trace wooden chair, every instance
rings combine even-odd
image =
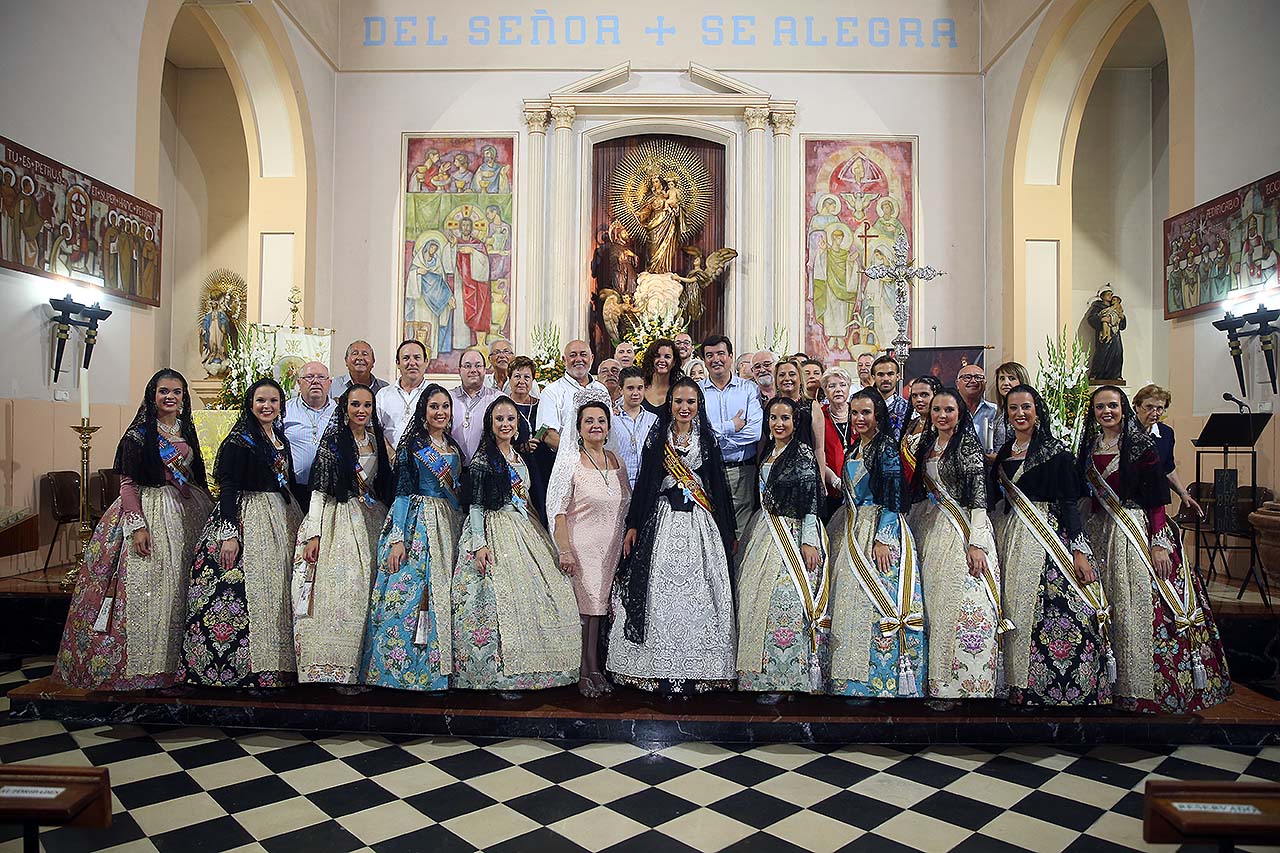
[[[40,482],[41,493],[48,497],[51,514],[56,523],[54,533],[44,563],[44,569],[47,570],[63,524],[75,524],[79,522],[80,514],[80,476],[78,472],[70,471],[53,471],[42,476]]]

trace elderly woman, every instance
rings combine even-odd
[[[1171,404],[1171,393],[1159,385],[1149,384],[1137,391],[1133,401],[1134,408],[1142,426],[1148,431],[1154,443],[1168,483],[1186,505],[1200,517],[1204,517],[1203,509],[1180,481],[1175,469],[1176,465],[1174,455],[1175,435],[1173,429],[1163,422],[1164,416]]]
[[[825,416],[824,442],[825,468],[822,479],[825,487],[825,499],[823,511],[823,521],[828,521],[840,506],[843,499],[840,483],[841,474],[843,470],[846,450],[857,437],[852,434],[849,404],[849,398],[852,380],[847,371],[839,367],[826,369],[821,379],[821,389],[826,400],[822,405]]]

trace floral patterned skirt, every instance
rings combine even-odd
[[[188,621],[183,647],[185,680],[192,684],[229,687],[278,687],[295,682],[296,662],[293,649],[290,580],[297,530],[302,520],[296,501],[285,501],[280,493],[267,493],[244,493],[241,504],[243,531],[238,560],[228,572],[220,563],[219,523],[211,519],[199,541],[190,579]]]
[[[450,607],[447,588],[438,588],[432,583],[433,567],[438,563],[452,567],[460,522],[458,514],[447,507],[446,500],[412,496],[410,503],[404,543],[406,555],[397,573],[388,572],[392,518],[388,515],[378,546],[378,568],[370,598],[362,661],[362,682],[369,685],[424,691],[447,690],[450,656],[443,653],[440,640],[450,632]],[[426,622],[419,638],[418,626],[420,621]]]
[[[121,691],[163,688],[176,684],[185,623],[187,581],[191,548],[210,510],[210,499],[204,491],[192,488],[189,499],[178,498],[176,488],[142,489],[152,544],[152,555],[144,559],[134,554],[123,533],[121,504],[118,498],[108,509],[97,526],[85,551],[85,564],[75,590],[56,662],[55,677],[70,686],[84,689]],[[127,588],[143,579],[158,586],[151,591],[160,612],[131,631],[129,621],[130,601]],[[147,644],[152,663],[139,673],[128,652],[131,642]],[[115,593],[104,631],[93,630],[105,599]]]
[[[1094,616],[1063,576],[1055,563],[1045,558],[1030,636],[1026,640],[1030,645],[1028,677],[1026,687],[1010,686],[1009,701],[1016,704],[1062,706],[1110,704],[1112,691],[1105,655]],[[1013,642],[1024,635],[1019,627],[1005,635],[1005,642]]]
[[[504,510],[487,512],[486,535],[495,563],[482,573],[475,561],[475,553],[462,549],[452,580],[454,673],[453,688],[511,691],[549,688],[577,683],[579,669],[518,672],[509,672],[503,651],[503,642],[514,642],[512,637],[503,637],[495,573],[512,572],[555,601],[560,625],[546,625],[546,636],[554,638],[559,646],[580,647],[577,605],[570,579],[560,573],[545,533],[523,514]],[[542,650],[527,649],[537,657]]]

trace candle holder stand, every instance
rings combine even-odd
[[[71,564],[60,584],[63,591],[71,592],[74,588],[85,563],[85,552],[93,532],[89,508],[89,473],[92,436],[101,427],[91,425],[89,418],[82,418],[80,424],[70,427],[79,435],[81,459],[80,469],[78,545]]]

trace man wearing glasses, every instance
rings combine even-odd
[[[957,376],[957,387],[970,413],[974,429],[983,447],[989,454],[993,452],[994,426],[993,419],[997,416],[998,410],[995,404],[985,399],[986,379],[984,369],[979,365],[969,364],[962,367]]]
[[[319,362],[309,362],[300,369],[298,379],[298,396],[286,402],[282,427],[289,442],[296,481],[293,492],[303,512],[308,511],[311,491],[309,484],[310,473],[321,438],[337,406],[337,402],[329,397],[331,379],[327,367]]]

